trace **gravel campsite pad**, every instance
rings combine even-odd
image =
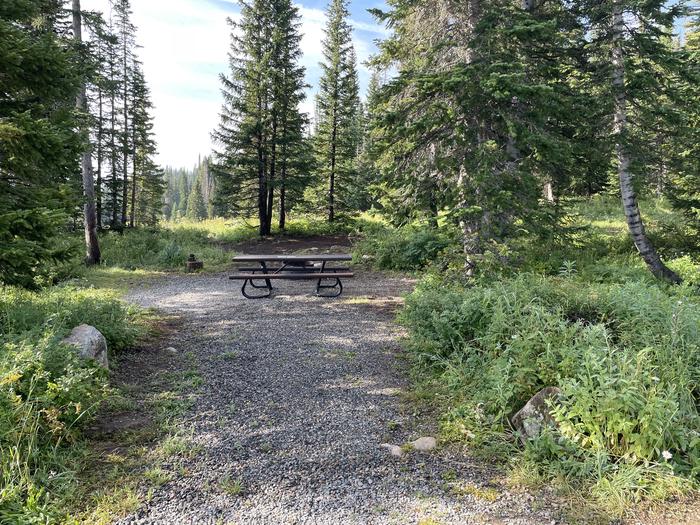
[[[458,524],[481,523],[508,524],[546,524],[557,522],[557,511],[546,498],[508,489],[497,471],[487,464],[467,458],[459,450],[440,446],[427,453],[403,447],[401,458],[393,456],[383,442],[401,446],[421,436],[435,435],[435,423],[416,416],[411,406],[400,394],[407,384],[404,360],[400,359],[402,330],[394,321],[394,309],[412,285],[410,280],[361,272],[347,284],[346,292],[339,300],[313,297],[313,282],[279,282],[272,299],[247,301],[225,275],[170,276],[128,293],[131,302],[182,318],[182,330],[168,336],[162,345],[194,354],[203,381],[195,405],[182,424],[195,452],[163,466],[173,478],[154,491],[139,510],[118,523],[187,524],[231,523],[240,524]]]

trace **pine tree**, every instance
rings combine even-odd
[[[187,216],[187,206],[189,197],[190,189],[188,182],[186,173],[182,172],[180,175],[178,182],[178,194],[179,198],[178,203],[178,217],[181,218]]]
[[[355,163],[359,142],[357,130],[357,121],[359,110],[359,85],[354,48],[352,42],[352,29],[349,22],[348,0],[332,0],[327,9],[327,23],[323,45],[324,61],[321,65],[322,75],[316,102],[317,118],[314,141],[318,169],[328,188],[328,222],[334,222],[338,211],[346,209],[347,189],[356,176]]]
[[[554,174],[576,171],[575,154],[570,134],[575,122],[572,109],[577,97],[563,71],[576,65],[576,50],[582,47],[584,33],[573,16],[569,16],[564,3],[517,4],[508,0],[485,3],[475,0],[469,2],[392,0],[389,13],[376,13],[394,29],[394,36],[383,44],[377,66],[388,68],[398,65],[398,76],[382,87],[380,99],[381,118],[373,127],[382,153],[379,160],[386,183],[393,191],[393,198],[405,208],[425,209],[434,223],[438,209],[447,208],[461,231],[466,273],[471,276],[486,251],[505,244],[525,231],[553,231],[555,224],[541,191]]]
[[[140,63],[134,58],[132,66],[132,76],[131,95],[132,99],[131,110],[132,143],[134,157],[131,183],[130,226],[144,225],[155,226],[160,215],[166,184],[163,172],[156,164],[153,158],[157,152],[157,148],[153,132],[153,119],[151,112],[153,107],[150,97],[150,92],[142,71]]]
[[[260,235],[270,235],[275,203],[276,190],[280,189],[281,225],[285,223],[288,189],[297,186],[299,179],[294,168],[299,157],[298,150],[303,147],[302,132],[304,121],[298,110],[298,104],[303,98],[303,69],[297,63],[299,55],[298,9],[288,0],[263,1],[253,0],[249,2],[241,1],[241,22],[228,21],[232,28],[229,59],[230,75],[221,77],[224,100],[220,126],[212,135],[222,149],[216,153],[212,169],[216,178],[216,210],[225,215],[258,215]]]
[[[669,169],[673,169],[674,175],[664,187],[664,191],[675,208],[681,211],[688,220],[688,224],[696,237],[696,245],[700,245],[700,157],[697,153],[698,144],[700,144],[700,14],[687,26],[684,46],[677,50],[683,75],[674,83],[680,92],[677,98],[678,120],[674,122],[673,133],[668,133],[666,146],[670,151]]]
[[[130,157],[133,158],[133,146],[131,142],[130,112],[131,90],[133,79],[133,52],[135,45],[135,26],[130,22],[131,14],[130,0],[116,0],[114,5],[116,14],[117,34],[119,38],[119,52],[118,63],[120,78],[121,116],[121,132],[119,136],[119,145],[121,152],[121,180],[120,184],[121,194],[121,208],[119,220],[121,227],[126,227],[128,219],[129,189],[129,171]]]
[[[63,200],[62,191],[73,184],[79,171],[81,154],[85,151],[85,138],[74,131],[79,128],[75,110],[76,98],[85,79],[80,57],[74,45],[62,1],[28,0],[21,2],[0,2],[0,74],[2,86],[0,90],[0,250],[0,282],[31,287],[36,285],[35,277],[43,273],[49,263],[67,258],[70,254],[54,240],[67,217],[68,207],[74,205]]]
[[[188,199],[187,212],[187,218],[197,221],[202,220],[207,218],[207,209],[202,190],[202,183],[201,178],[198,177],[194,183]]]

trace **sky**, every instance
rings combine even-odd
[[[145,76],[151,89],[154,108],[154,130],[159,149],[158,162],[163,166],[190,167],[196,164],[199,155],[207,155],[214,149],[209,135],[217,126],[222,103],[219,75],[227,72],[227,57],[230,41],[230,29],[226,22],[227,17],[237,18],[239,12],[235,0],[132,0],[133,22],[137,28],[137,43],[142,47],[136,52],[144,65]],[[307,82],[311,86],[301,110],[312,113],[313,98],[320,75],[321,44],[324,34],[326,0],[302,0],[297,3],[301,17],[303,64],[306,68]],[[374,20],[366,9],[383,6],[383,0],[352,0],[350,7],[362,92],[363,94],[369,81],[369,72],[364,63],[376,49],[375,41],[386,35],[385,29]],[[83,0],[82,9],[104,12],[108,17],[107,0]]]

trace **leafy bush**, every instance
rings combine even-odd
[[[516,443],[509,424],[510,417],[536,392],[546,386],[560,386],[564,395],[554,410],[558,428],[529,443],[521,459],[535,463],[541,474],[585,487],[605,505],[648,497],[663,496],[700,476],[700,419],[697,406],[700,389],[700,306],[690,287],[668,290],[642,281],[619,284],[585,282],[572,273],[567,277],[543,277],[529,274],[495,283],[478,285],[466,290],[445,286],[436,278],[427,279],[409,299],[402,319],[411,331],[411,350],[418,368],[435,376],[453,407],[445,417],[445,431],[453,436],[470,439],[497,452],[512,451]],[[616,498],[607,499],[614,490]]]
[[[105,372],[79,359],[74,351],[59,342],[73,326],[84,323],[97,327],[106,336],[110,350],[117,350],[132,344],[139,333],[133,322],[135,312],[109,292],[61,287],[34,293],[15,288],[0,288],[0,523],[43,523],[54,520],[55,507],[49,504],[52,499],[70,488],[77,451],[72,445],[78,440],[80,428],[109,392]]]
[[[356,255],[371,255],[373,265],[380,269],[389,270],[417,270],[423,268],[436,259],[441,252],[450,245],[450,239],[445,233],[425,226],[408,226],[396,228],[381,224],[366,223],[362,238],[355,248]]]

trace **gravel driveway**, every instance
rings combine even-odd
[[[454,449],[441,447],[429,453],[413,451],[396,458],[381,443],[402,444],[429,433],[434,422],[421,420],[400,394],[406,383],[400,343],[402,331],[394,322],[390,306],[412,287],[409,280],[359,272],[339,300],[312,297],[312,282],[279,282],[274,299],[252,301],[241,298],[238,286],[221,275],[167,277],[128,294],[129,301],[182,317],[182,331],[162,343],[195,354],[204,382],[187,424],[199,452],[173,469],[174,479],[159,488],[137,513],[118,523],[179,524],[482,524],[554,524],[557,512],[544,498],[505,489],[496,471]]]

